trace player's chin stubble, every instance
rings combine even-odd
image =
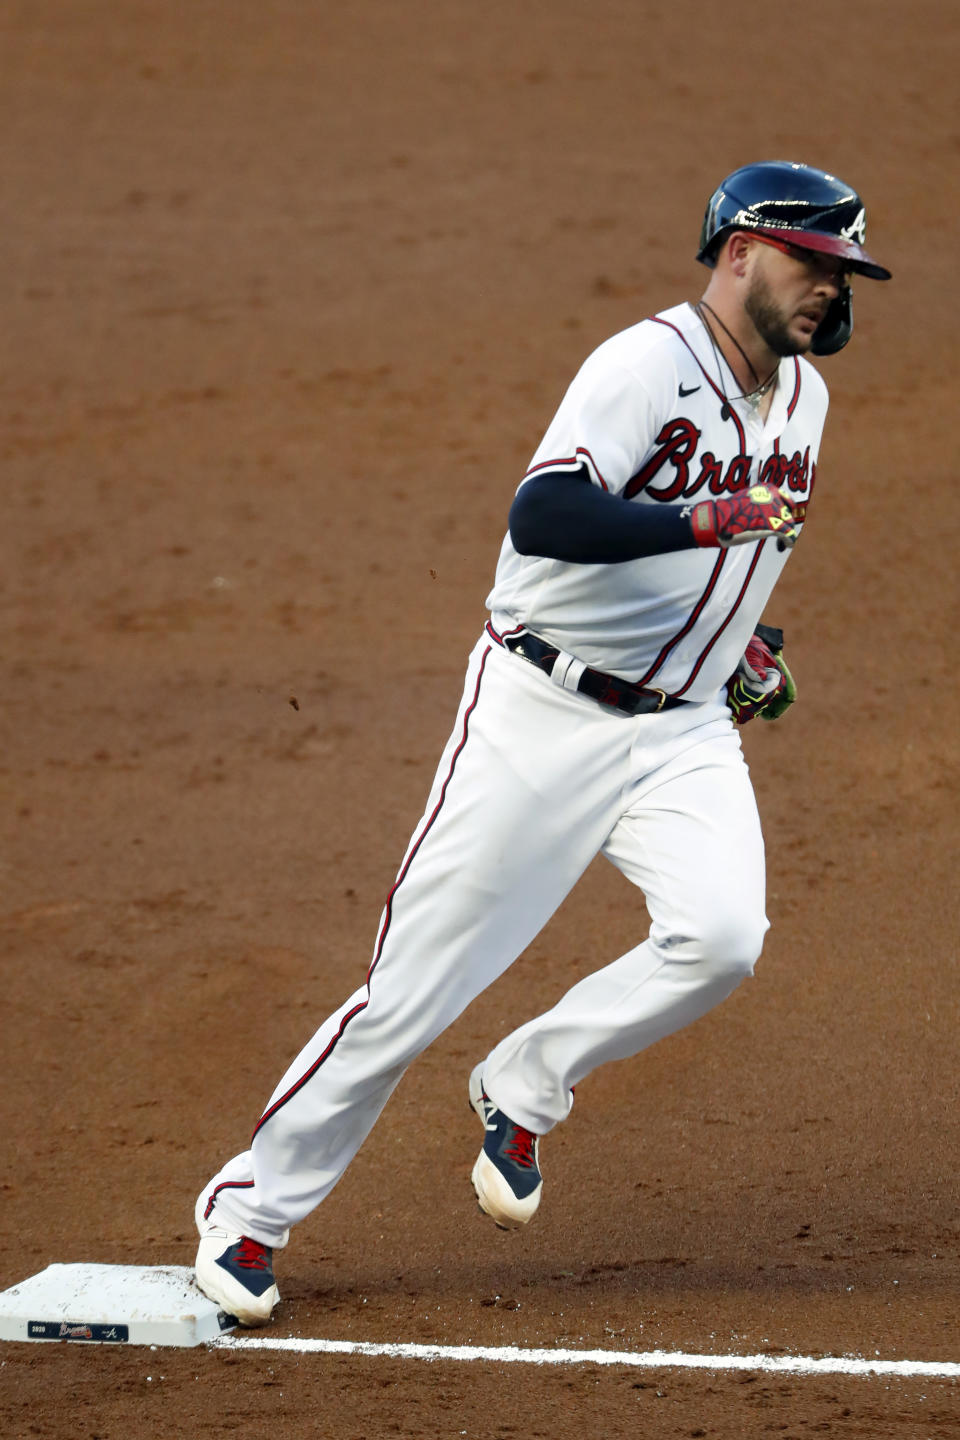
[[[744,308],[762,339],[773,353],[781,357],[805,353],[810,347],[812,337],[799,339],[790,334],[783,314],[765,280],[759,275],[755,274],[744,302]]]

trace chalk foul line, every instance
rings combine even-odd
[[[870,1359],[836,1356],[690,1354],[685,1352],[656,1350],[645,1352],[483,1346],[369,1342],[226,1334],[209,1343],[212,1349],[289,1351],[300,1354],[334,1354],[435,1361],[517,1363],[540,1365],[593,1365],[647,1369],[687,1369],[717,1371],[744,1371],[786,1374],[960,1378],[960,1363]]]

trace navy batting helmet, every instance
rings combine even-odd
[[[713,194],[706,209],[697,258],[712,269],[724,240],[735,231],[755,232],[806,249],[839,257],[848,270],[879,281],[891,278],[891,272],[874,261],[863,248],[866,230],[865,208],[857,192],[836,177],[803,164],[779,161],[750,164],[730,174]],[[845,283],[814,335],[811,350],[819,356],[834,353],[848,342],[853,329],[851,288]]]

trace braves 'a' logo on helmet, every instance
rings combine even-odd
[[[849,226],[841,228],[840,233],[841,237],[849,241],[857,240],[862,246],[865,242],[866,234],[865,209],[861,207],[858,214]]]

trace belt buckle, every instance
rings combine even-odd
[[[666,702],[667,696],[665,691],[657,687],[650,687],[652,693],[656,694],[660,697],[655,710],[653,713],[659,713],[664,707]]]

